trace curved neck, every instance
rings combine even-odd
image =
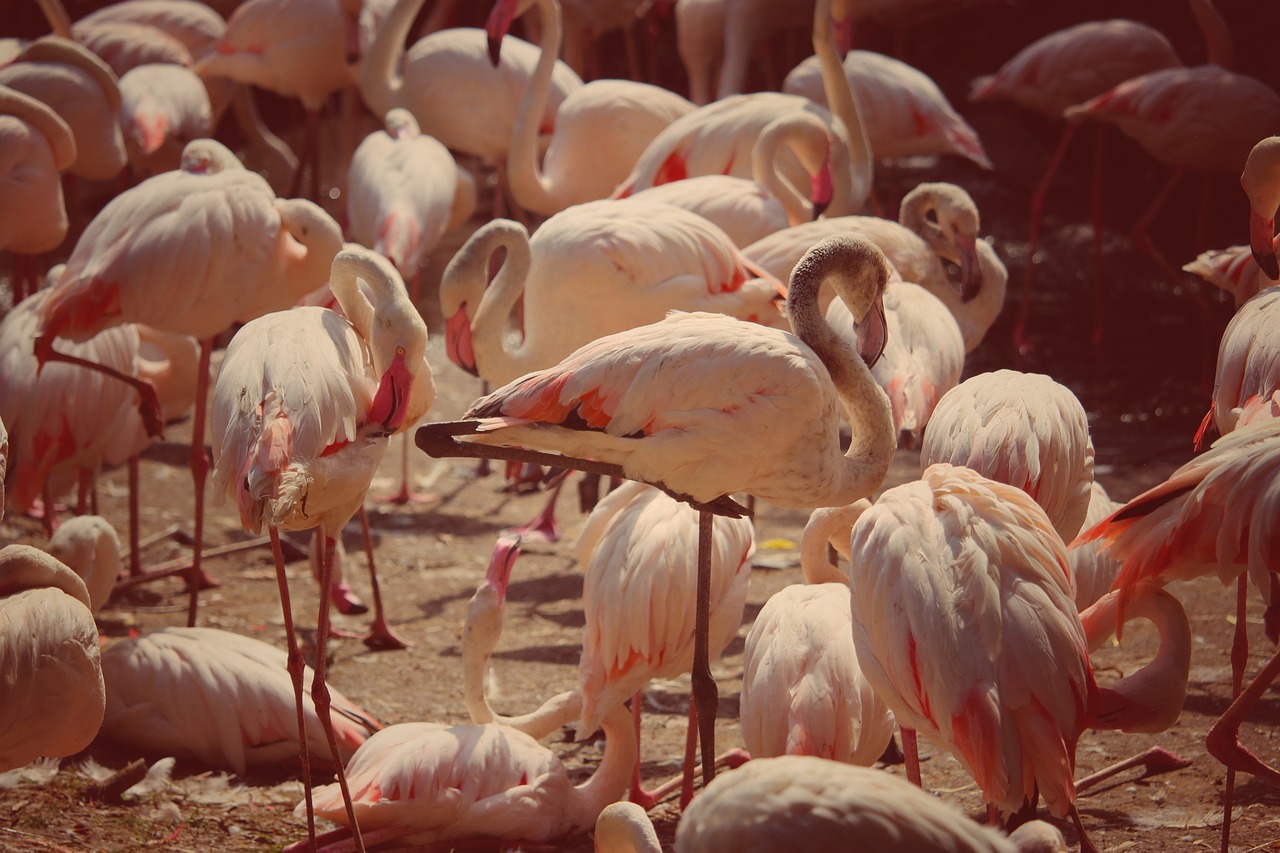
[[[638,746],[631,714],[624,704],[619,703],[608,712],[601,723],[606,739],[604,755],[596,770],[588,780],[575,787],[575,794],[567,810],[572,824],[584,828],[593,826],[600,812],[608,805],[618,800],[627,789],[631,774],[638,758]]]
[[[507,166],[509,186],[516,203],[525,209],[544,214],[554,213],[563,207],[552,196],[552,188],[539,167],[538,130],[549,96],[553,74],[558,61],[562,38],[562,24],[559,0],[536,0],[542,26],[539,60],[520,102],[512,128]]]
[[[752,178],[780,201],[786,213],[789,225],[798,225],[813,218],[811,199],[790,183],[781,173],[777,165],[778,150],[784,142],[788,144],[811,174],[821,168],[828,155],[826,130],[818,120],[805,114],[795,114],[770,123],[757,139],[752,148]],[[817,137],[812,131],[816,125]]]
[[[507,347],[505,340],[510,318],[524,289],[531,262],[531,255],[527,233],[515,223],[510,224],[517,227],[491,230],[481,249],[481,259],[472,273],[479,272],[479,281],[482,287],[490,259],[499,248],[505,248],[506,256],[494,279],[477,300],[471,322],[472,343],[479,374],[491,382],[502,383],[543,365],[527,365],[528,345],[513,349]]]
[[[425,0],[398,0],[384,21],[372,45],[362,61],[359,73],[359,88],[366,104],[375,116],[383,117],[392,107],[396,106],[397,97],[403,85],[403,77],[400,66],[403,58],[405,41],[408,36],[414,20]]]
[[[813,510],[801,536],[800,549],[801,568],[807,584],[835,583],[850,585],[849,577],[828,559],[827,546],[832,545],[841,556],[849,556],[849,538],[853,524],[871,504],[864,499],[849,505],[840,507],[821,507]]]
[[[1129,676],[1098,690],[1096,701],[1089,711],[1090,729],[1120,729],[1127,732],[1162,732],[1177,720],[1184,703],[1189,673],[1191,646],[1190,627],[1184,610],[1176,598],[1161,588],[1143,584],[1125,610],[1124,623],[1143,617],[1152,622],[1160,636],[1159,647],[1151,662]],[[1102,597],[1081,614],[1089,649],[1094,650],[1116,632],[1120,591],[1113,591]]]
[[[341,229],[333,219],[315,204],[303,199],[277,199],[276,204],[281,220],[281,226],[295,243],[288,255],[286,271],[290,282],[290,291],[297,299],[318,288],[329,278],[334,257],[342,247]]]
[[[1234,47],[1232,37],[1224,19],[1211,0],[1189,0],[1190,7],[1200,29],[1206,45],[1206,63],[1230,70],[1234,65]]]
[[[830,215],[834,216],[860,212],[871,192],[874,176],[874,160],[868,136],[862,122],[857,97],[845,73],[837,48],[832,16],[836,6],[836,0],[819,0],[815,5],[813,36],[814,53],[819,59],[824,90],[830,110],[844,123],[848,137],[850,170],[846,187],[850,192],[850,211],[832,211]],[[840,3],[842,19],[852,14],[850,3]]]

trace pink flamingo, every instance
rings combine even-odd
[[[91,744],[101,725],[105,705],[97,629],[90,611],[90,598],[84,583],[74,572],[54,558],[34,547],[14,544],[0,550],[0,657],[6,697],[0,708],[0,772],[27,765],[40,756],[71,756]]]
[[[891,853],[943,849],[957,853],[1064,853],[1068,849],[1058,829],[1042,821],[1030,821],[1007,838],[997,831],[968,819],[959,809],[882,770],[839,763],[810,756],[789,755],[755,760],[713,782],[682,816],[676,835],[676,853],[712,853],[726,849],[754,853],[787,848],[799,837],[821,849],[846,849],[854,845]]]
[[[909,778],[919,783],[919,763],[914,759],[916,730],[949,751],[972,773],[991,809],[1011,813],[1042,794],[1054,816],[1072,815],[1084,850],[1093,850],[1074,807],[1076,788],[1071,777],[1077,738],[1086,727],[1154,731],[1173,722],[1181,706],[1153,709],[1146,685],[1186,681],[1186,659],[1164,645],[1152,664],[1107,689],[1098,689],[1090,672],[1085,631],[1074,604],[1065,547],[1043,510],[1023,491],[944,462],[925,469],[923,479],[887,491],[854,525],[850,544],[854,643],[866,677],[890,706],[903,730]]]
[[[196,140],[183,151],[183,168],[150,178],[116,197],[88,225],[41,310],[35,348],[38,362],[64,361],[94,368],[94,364],[53,350],[56,337],[85,340],[111,326],[134,321],[196,337],[201,341],[191,455],[195,497],[195,523],[188,620],[194,622],[202,574],[200,568],[203,533],[203,487],[207,466],[204,447],[205,408],[213,336],[231,325],[289,305],[324,281],[342,238],[337,224],[315,205],[303,200],[278,201],[263,178],[244,169],[235,155],[214,140]],[[158,403],[151,385],[105,370],[137,388],[148,434],[160,434]],[[174,279],[184,280],[185,287],[173,287]]]
[[[1046,511],[1056,532],[1065,541],[1071,541],[1079,532],[1089,508],[1094,472],[1094,448],[1089,434],[1087,415],[1075,394],[1046,375],[1000,370],[972,376],[945,394],[934,409],[921,449],[921,469],[940,462],[965,466],[990,479],[1022,489]]]
[[[1255,144],[1245,162],[1245,166],[1241,176],[1242,187],[1250,201],[1250,247],[1258,266],[1270,280],[1280,279],[1280,266],[1276,259],[1277,238],[1275,224],[1276,211],[1280,208],[1280,136],[1268,136]]]
[[[1239,308],[1223,332],[1219,347],[1212,401],[1196,438],[1198,446],[1202,442],[1210,424],[1214,425],[1221,436],[1252,422],[1276,417],[1280,398],[1280,371],[1275,360],[1280,352],[1280,331],[1275,327],[1280,316],[1280,290],[1266,287]]]
[[[511,131],[510,149],[506,155],[506,172],[513,200],[520,209],[549,216],[571,205],[608,197],[617,185],[625,179],[651,140],[671,123],[695,109],[689,101],[658,86],[626,80],[597,80],[570,90],[555,112],[555,127],[549,141],[539,139],[560,51],[562,26],[559,0],[538,0],[523,4],[518,0],[500,0],[494,5],[487,30],[491,41],[505,50],[507,29],[517,15],[537,5],[542,29],[537,65],[521,99]]]
[[[27,283],[34,291],[39,275],[33,268],[31,256],[56,249],[65,239],[69,225],[59,173],[68,169],[76,157],[75,139],[66,123],[50,108],[35,98],[0,85],[0,133],[4,137],[7,162],[0,183],[1,190],[8,201],[0,212],[0,249],[16,254],[13,299],[15,305],[25,297]]]
[[[121,99],[120,122],[133,173],[144,177],[179,168],[181,153],[187,142],[208,137],[213,133],[214,117],[209,94],[200,78],[182,64],[141,64],[123,74],[119,82]]]
[[[1121,564],[1096,542],[1076,541],[1068,543],[1068,557],[1075,583],[1075,600],[1077,608],[1082,614],[1092,605],[1106,594],[1110,589]],[[1095,480],[1091,488],[1090,499],[1082,530],[1090,530],[1122,505],[1111,500],[1105,488]]]
[[[235,497],[245,529],[256,533],[267,525],[272,539],[299,719],[302,713],[302,660],[294,632],[287,583],[277,530],[321,528],[324,540],[317,638],[316,673],[311,692],[334,755],[338,752],[334,732],[328,724],[329,698],[325,685],[325,651],[329,634],[329,606],[334,540],[360,506],[391,434],[405,430],[424,415],[434,397],[434,384],[426,358],[427,330],[392,265],[380,256],[362,249],[338,252],[329,282],[348,320],[325,308],[305,307],[265,315],[246,324],[231,341],[214,390],[211,423],[217,494]],[[366,641],[372,645],[404,646],[386,625],[376,579],[371,573],[377,615]],[[355,820],[342,771],[338,773],[352,825]],[[315,834],[308,794],[309,829]],[[305,769],[308,754],[303,741],[302,756]]]
[[[61,524],[49,540],[46,550],[52,556],[73,570],[84,582],[90,598],[90,610],[96,615],[108,601],[119,575],[121,566],[120,543],[114,527],[100,515],[79,515]]]
[[[854,521],[871,504],[864,500],[845,507],[814,509],[801,536],[800,557],[805,583],[788,586],[771,596],[757,616],[745,641],[740,711],[743,742],[754,760],[787,754],[815,756],[869,767],[881,757],[894,732],[894,717],[863,676],[852,644],[849,579],[824,553],[829,542],[840,551],[848,552],[848,535]]]
[[[993,168],[977,133],[955,110],[934,81],[921,71],[897,59],[870,51],[852,50],[844,56],[843,67],[851,88],[858,93],[858,103],[864,117],[872,153],[878,161],[926,154],[949,154],[963,157],[986,169]],[[827,106],[818,58],[812,55],[787,74],[782,87],[783,92],[800,95]]]
[[[1082,541],[1102,540],[1109,554],[1122,563],[1113,588],[1119,591],[1118,612],[1123,619],[1130,603],[1148,587],[1214,574],[1224,583],[1239,579],[1238,613],[1243,615],[1247,596],[1244,580],[1246,572],[1268,605],[1263,618],[1267,634],[1274,641],[1280,634],[1280,614],[1276,580],[1280,565],[1273,548],[1274,512],[1280,460],[1280,419],[1272,417],[1238,427],[1218,440],[1211,449],[1183,465],[1164,482],[1139,495],[1081,536]],[[1228,768],[1224,796],[1223,851],[1228,847],[1235,772],[1240,769],[1274,785],[1280,785],[1280,772],[1258,760],[1239,740],[1239,728],[1251,708],[1280,673],[1280,651],[1272,656],[1243,691],[1241,687],[1248,656],[1246,620],[1238,617],[1232,652],[1233,702],[1208,732],[1207,750]]]
[[[116,24],[143,26],[159,31],[183,46],[192,57],[200,57],[214,48],[226,29],[226,21],[218,11],[197,0],[122,0],[91,12],[70,25],[71,34],[83,42],[88,31],[101,25]],[[121,76],[130,68],[116,65],[107,59]]]
[[[527,375],[474,403],[461,423],[420,428],[417,443],[433,455],[456,455],[477,444],[540,448],[572,455],[575,468],[594,458],[627,478],[654,483],[700,506],[699,582],[693,676],[705,780],[713,778],[715,685],[708,671],[711,509],[732,515],[742,510],[725,505],[724,496],[740,490],[786,507],[845,504],[869,495],[883,479],[895,446],[889,403],[866,367],[883,350],[884,328],[881,298],[888,274],[887,260],[872,244],[852,238],[830,238],[812,249],[792,275],[787,312],[796,335],[720,315],[673,313],[660,322],[601,338],[573,353],[555,367]],[[860,358],[821,318],[817,292],[824,283],[835,288],[859,324]],[[839,428],[841,409],[853,435],[847,453],[840,453]],[[539,458],[529,453],[509,453],[515,459]],[[499,447],[474,448],[498,456]]]
[[[220,629],[168,627],[109,644],[102,652],[102,668],[106,689],[106,709],[101,734],[111,741],[156,754],[193,758],[211,767],[228,768],[243,776],[248,767],[276,763],[299,755],[299,726],[292,683],[286,671],[287,652],[258,640]],[[337,736],[338,756],[335,760],[313,702],[306,702],[304,729],[310,755],[323,761],[344,762],[381,725],[338,691],[333,690],[330,722]],[[311,667],[303,667],[303,681],[309,685],[313,679]]]
[[[1254,257],[1250,245],[1238,245],[1222,249],[1207,250],[1182,266],[1182,270],[1196,275],[1204,281],[1230,294],[1237,310],[1248,300],[1262,289],[1272,286],[1275,282],[1268,277]]]

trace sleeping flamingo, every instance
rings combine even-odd
[[[852,642],[849,578],[830,562],[825,552],[828,542],[847,553],[851,524],[871,505],[864,499],[845,507],[815,509],[803,529],[799,555],[805,583],[789,585],[771,596],[757,616],[745,641],[740,709],[743,743],[754,760],[782,755],[808,755],[869,767],[881,757],[894,732],[894,717],[863,676]]]
[[[190,69],[182,65],[153,63],[138,66],[123,74],[119,82],[121,98],[120,121],[133,173],[143,178],[179,167],[182,151],[189,141],[211,136],[215,127],[213,109],[206,86]]]
[[[117,581],[121,566],[120,543],[116,531],[106,518],[96,515],[80,515],[70,518],[59,526],[50,539],[46,549],[49,554],[73,570],[84,582],[90,598],[90,609],[96,615],[107,602]]]
[[[390,435],[408,428],[425,414],[434,397],[434,384],[426,357],[427,329],[390,262],[366,249],[340,251],[334,259],[329,283],[346,317],[324,308],[306,307],[264,315],[246,324],[230,342],[214,391],[211,418],[215,487],[219,495],[235,497],[244,529],[256,533],[268,525],[272,539],[297,706],[302,714],[302,659],[294,632],[286,577],[277,530],[321,528],[324,538],[313,699],[334,755],[339,751],[329,717],[330,700],[325,687],[325,651],[329,634],[329,604],[334,540],[360,506]],[[372,644],[403,645],[387,627],[374,580],[376,618],[367,640]],[[352,825],[355,821],[343,774],[338,771]],[[308,826],[314,838],[308,785]],[[308,752],[302,741],[302,761],[305,769]]]
[[[510,147],[506,156],[506,170],[512,196],[519,209],[548,216],[574,204],[606,198],[627,176],[650,141],[672,122],[694,110],[692,103],[658,86],[626,80],[596,80],[569,91],[555,112],[555,127],[542,155],[538,135],[545,116],[561,42],[562,24],[559,0],[499,0],[494,5],[487,29],[490,41],[505,51],[507,29],[515,18],[537,6],[542,30],[538,63],[520,101],[511,130]]]
[[[575,468],[594,458],[627,478],[650,482],[700,506],[699,583],[693,675],[705,779],[713,778],[715,686],[708,669],[711,507],[731,515],[742,510],[725,505],[724,496],[741,490],[780,505],[804,507],[850,503],[870,494],[883,479],[896,444],[888,401],[866,367],[883,350],[884,324],[881,300],[889,269],[882,253],[866,241],[836,237],[817,244],[792,273],[787,313],[796,335],[719,315],[672,313],[663,321],[601,338],[570,355],[557,366],[522,377],[472,405],[462,422],[419,428],[417,443],[433,455],[457,455],[469,449],[498,456],[501,447],[478,448],[476,444],[538,448],[572,455]],[[825,283],[835,288],[859,324],[859,355],[824,322],[818,306],[818,289]],[[852,431],[848,453],[840,453],[839,414],[842,408]],[[557,455],[520,452],[505,455],[542,461]]]
[[[299,723],[290,676],[286,673],[286,652],[261,641],[220,629],[168,627],[109,644],[102,652],[103,677],[106,687],[106,710],[101,734],[107,739],[155,754],[193,758],[211,767],[228,768],[243,776],[247,767],[280,762],[299,754]],[[344,761],[381,725],[335,689],[329,718],[337,735],[338,761]],[[305,728],[309,755],[323,761],[335,761],[313,702],[305,702]],[[305,684],[313,682],[311,667],[302,668]]]
[[[64,269],[41,308],[35,350],[39,362],[64,361],[94,368],[93,363],[63,355],[52,348],[55,338],[83,341],[114,325],[134,321],[196,337],[202,342],[190,458],[196,497],[188,623],[194,623],[202,572],[204,482],[208,464],[203,446],[212,337],[230,326],[291,305],[325,280],[342,238],[337,224],[317,206],[304,200],[278,200],[264,178],[244,169],[233,153],[215,140],[196,140],[185,147],[181,169],[152,177],[114,198],[93,220],[78,241]],[[105,370],[135,387],[140,395],[140,408],[149,434],[160,433],[158,403],[151,385]],[[185,287],[173,287],[174,280],[185,281]]]
[[[87,747],[97,734],[103,718],[104,697],[97,629],[90,611],[90,597],[83,581],[69,568],[47,554],[31,546],[14,544],[0,549],[0,680],[5,684],[5,700],[0,705],[0,772],[24,766],[40,756],[69,756]]]

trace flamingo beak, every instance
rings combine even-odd
[[[1278,264],[1275,246],[1275,217],[1266,217],[1251,207],[1250,214],[1250,244],[1253,257],[1255,261],[1267,277],[1273,280],[1280,279],[1280,264]]]
[[[486,23],[486,30],[488,38],[488,52],[491,63],[495,68],[499,65],[502,41],[509,31],[516,14],[517,0],[497,0],[492,9]]]
[[[976,248],[976,235],[957,234],[955,241],[960,251],[960,280],[958,290],[963,302],[968,302],[978,295],[981,288],[981,271]]]
[[[413,378],[406,364],[404,348],[398,346],[392,363],[384,373],[374,398],[368,419],[370,423],[379,423],[389,434],[397,432],[405,422],[410,389],[413,382]]]
[[[887,342],[887,324],[882,297],[878,295],[863,320],[855,325],[855,330],[858,353],[870,369],[877,362],[883,353]]]
[[[465,303],[446,321],[446,350],[448,358],[458,366],[475,376],[479,376],[477,361],[474,353],[470,318],[467,315]]]
[[[830,167],[830,142],[828,141],[827,148],[821,168],[812,178],[810,199],[813,212],[812,218],[816,220],[824,213],[833,199],[834,191],[834,185]]]
[[[510,576],[516,560],[520,554],[521,536],[502,535],[498,538],[493,552],[486,576],[486,583],[493,587],[497,592],[499,601],[503,601],[510,581]]]

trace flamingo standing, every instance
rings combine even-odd
[[[628,478],[653,483],[700,505],[698,597],[693,676],[705,780],[713,777],[716,689],[708,669],[711,529],[712,505],[731,514],[722,497],[741,490],[785,507],[848,504],[870,494],[883,479],[896,444],[888,401],[866,367],[883,350],[884,324],[881,299],[889,268],[882,252],[863,240],[834,237],[815,246],[792,274],[787,313],[796,335],[718,315],[673,313],[660,322],[601,338],[573,353],[557,366],[520,378],[472,405],[461,423],[421,428],[417,443],[434,455],[456,454],[477,443],[546,449],[572,455],[577,468],[590,458],[601,461]],[[835,287],[859,324],[859,355],[824,322],[818,306],[818,289],[825,283]],[[840,454],[839,410],[850,424],[851,442],[846,454]]]
[[[5,685],[5,701],[0,704],[0,771],[24,766],[40,756],[68,756],[89,746],[99,729],[103,718],[104,696],[97,629],[90,611],[90,597],[82,580],[74,572],[54,558],[33,547],[14,544],[0,550],[0,679]]]
[[[934,81],[921,71],[897,59],[870,51],[852,50],[844,56],[843,67],[851,88],[858,93],[859,106],[863,113],[872,153],[878,161],[926,154],[949,154],[963,157],[986,169],[993,168],[977,133],[955,110]],[[789,72],[781,87],[783,92],[800,95],[827,106],[818,57],[812,55]]]
[[[196,498],[188,623],[194,624],[202,572],[204,482],[208,464],[203,446],[212,337],[232,324],[289,306],[324,281],[341,242],[340,228],[322,209],[304,200],[278,200],[264,178],[243,168],[235,155],[215,140],[196,140],[184,149],[181,169],[155,176],[114,198],[87,226],[41,309],[35,348],[38,362],[63,361],[94,367],[93,363],[54,351],[56,337],[85,340],[111,326],[133,321],[194,336],[202,342],[190,457]],[[152,385],[112,373],[136,387],[148,434],[160,434],[158,405]]]
[[[815,509],[801,536],[800,551],[805,584],[788,586],[771,596],[757,615],[744,646],[740,715],[744,745],[754,760],[782,755],[807,755],[866,766],[878,761],[891,739],[895,723],[891,713],[863,676],[852,641],[849,580],[824,554],[829,541],[843,551],[848,551],[848,533],[855,519],[871,505],[864,500],[845,507]]]
[[[596,80],[569,91],[555,112],[555,128],[540,157],[539,127],[544,123],[561,41],[562,26],[559,0],[536,0],[522,4],[517,0],[498,0],[493,7],[487,30],[491,42],[505,50],[507,29],[517,15],[537,5],[542,26],[538,63],[520,101],[511,132],[506,171],[513,200],[520,209],[547,216],[574,204],[605,198],[625,179],[651,140],[675,120],[693,111],[693,105],[682,97],[657,86],[625,80]]]
[[[286,669],[286,652],[261,641],[220,629],[169,627],[109,644],[102,652],[102,668],[106,689],[106,709],[101,732],[106,739],[151,753],[193,758],[211,767],[228,768],[243,776],[249,766],[277,763],[299,754],[299,729],[292,684]],[[336,760],[312,702],[305,702],[305,733],[310,755],[324,761],[345,761],[381,725],[335,689],[329,718],[337,736],[338,751]],[[311,667],[303,667],[303,680],[309,685],[313,679]]]
[[[325,308],[305,307],[265,315],[243,326],[229,346],[214,390],[211,423],[216,488],[220,495],[234,496],[246,531],[270,527],[299,719],[302,715],[302,659],[294,634],[287,582],[278,539],[278,528],[299,530],[319,527],[325,539],[317,633],[316,674],[310,691],[334,755],[339,750],[329,721],[330,701],[325,685],[325,653],[329,632],[329,599],[335,538],[361,505],[390,434],[404,430],[424,415],[434,398],[434,384],[426,357],[427,329],[390,262],[364,249],[339,252],[334,259],[329,283],[347,319]],[[404,646],[387,627],[375,576],[371,575],[377,616],[366,641],[371,644]],[[356,822],[341,769],[338,774],[353,829]],[[308,827],[314,840],[308,778]],[[308,754],[304,740],[301,755],[305,769]]]
[[[881,851],[946,851],[950,853],[1042,853],[1068,850],[1058,830],[1038,820],[1024,825],[1010,839],[965,817],[957,808],[881,770],[833,762],[810,756],[789,755],[754,760],[714,781],[682,816],[676,835],[676,853],[708,853],[729,849],[751,853],[801,849],[802,845],[836,850],[856,845]],[[1056,846],[1024,847],[1018,842],[1029,835],[1053,838]]]
[[[0,84],[0,134],[7,161],[0,177],[0,189],[8,201],[0,212],[0,250],[15,253],[15,272],[12,291],[14,305],[25,299],[27,283],[34,291],[39,275],[33,268],[30,256],[56,249],[65,239],[69,225],[59,174],[69,168],[76,158],[75,140],[69,127],[53,110],[37,99]]]
[[[1081,537],[1082,541],[1103,540],[1110,556],[1122,562],[1113,588],[1119,591],[1118,612],[1123,619],[1132,601],[1149,586],[1214,574],[1225,584],[1239,578],[1238,612],[1243,613],[1246,597],[1244,578],[1246,572],[1268,605],[1263,618],[1267,634],[1273,641],[1280,637],[1280,611],[1276,579],[1280,566],[1273,544],[1280,449],[1280,419],[1268,418],[1238,427],[1215,442],[1212,448],[1176,470],[1166,481],[1137,496]],[[1273,785],[1280,785],[1280,772],[1262,762],[1239,742],[1239,728],[1251,708],[1280,673],[1280,652],[1275,652],[1244,690],[1240,689],[1248,653],[1244,619],[1238,619],[1232,654],[1234,701],[1210,729],[1205,743],[1210,753],[1228,768],[1224,797],[1223,850],[1228,849],[1235,770],[1244,770]]]
[[[1082,23],[1050,34],[1030,44],[1005,63],[995,74],[974,80],[970,100],[979,102],[1007,99],[1057,121],[1066,109],[1089,99],[1126,80],[1151,71],[1177,67],[1182,64],[1165,35],[1151,27],[1133,21],[1118,19]],[[1051,182],[1079,125],[1069,123],[1031,199],[1028,253],[1019,312],[1014,331],[1014,343],[1022,352],[1030,349],[1028,326],[1034,266],[1045,201]],[[1101,269],[1102,233],[1101,173],[1103,134],[1100,128],[1095,156],[1092,192],[1095,269],[1094,297],[1095,323],[1093,334],[1095,345],[1102,340],[1103,283]]]
[[[935,408],[921,447],[921,469],[942,462],[965,466],[988,478],[1023,490],[1045,510],[1059,536],[1068,543],[1080,531],[1089,508],[1094,472],[1094,451],[1085,410],[1071,390],[1044,375],[1001,370],[972,376],[945,394]]]

